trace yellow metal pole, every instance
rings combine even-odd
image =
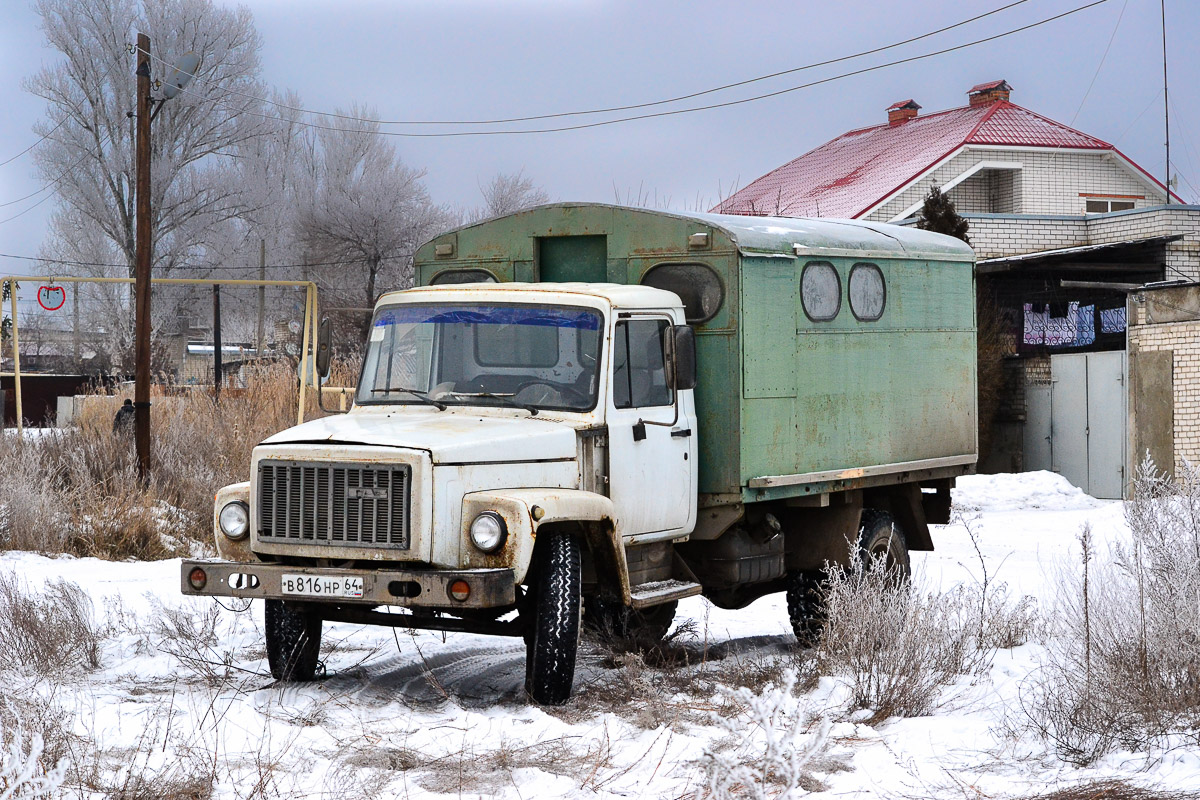
[[[298,412],[298,424],[304,423],[305,391],[308,375],[308,350],[313,302],[313,287],[311,283],[306,291],[305,317],[302,341],[300,367],[301,376],[299,389]]]
[[[19,350],[19,330],[17,310],[17,284],[16,279],[9,277],[12,335],[15,405],[18,436],[23,435],[23,415]]]

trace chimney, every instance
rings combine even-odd
[[[888,122],[890,126],[896,126],[918,115],[918,111],[921,107],[911,99],[900,101],[889,106],[887,110],[888,116]]]
[[[970,107],[987,106],[1000,101],[1008,102],[1012,88],[1005,80],[1001,80],[984,83],[972,87],[968,92]]]

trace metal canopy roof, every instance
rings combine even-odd
[[[1079,256],[1094,253],[1111,253],[1132,248],[1143,248],[1159,246],[1182,239],[1183,234],[1177,234],[1126,240],[1118,242],[1062,248],[1010,256],[996,257],[978,260],[976,269],[979,274],[991,274],[1011,271],[1028,265],[1039,264],[1060,269],[1069,269],[1074,266],[1081,269],[1095,270],[1096,264],[1089,262],[1071,264]],[[1140,267],[1146,268],[1162,266],[1156,265],[1131,263],[1123,267],[1134,272]]]

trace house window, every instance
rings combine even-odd
[[[839,275],[831,263],[822,261],[812,261],[804,266],[801,279],[801,299],[804,312],[813,321],[829,321],[837,316],[841,301],[841,285]]]
[[[1106,213],[1133,209],[1136,201],[1128,199],[1087,198],[1085,202],[1085,213]]]

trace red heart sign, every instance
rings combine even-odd
[[[37,297],[39,304],[45,309],[51,311],[57,310],[63,306],[65,302],[65,289],[60,286],[42,286],[38,288]]]

